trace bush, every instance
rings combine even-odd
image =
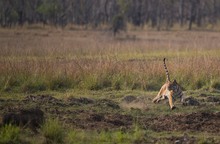
[[[154,80],[156,81],[150,80],[148,81],[147,81],[146,85],[144,87],[145,90],[150,91],[159,91],[161,87],[164,83],[162,83],[158,81]]]
[[[81,84],[81,88],[84,88],[90,90],[99,90],[107,88],[112,87],[112,82],[108,76],[104,75],[104,76],[89,75],[85,77]]]
[[[212,88],[220,90],[220,81],[213,81],[212,83],[211,81],[211,86]]]
[[[58,90],[67,89],[71,87],[72,86],[72,82],[71,81],[68,77],[63,76],[59,76],[56,78],[52,79],[52,81],[50,83],[50,89],[54,90]]]
[[[195,89],[194,90],[203,88],[206,84],[205,79],[199,79],[194,82],[192,82],[192,84],[191,89]]]
[[[93,89],[96,90],[103,89],[107,88],[112,87],[112,82],[109,76],[108,75],[104,75],[99,77],[98,76],[97,84],[96,84],[98,89]]]
[[[3,91],[7,91],[6,92],[14,90],[16,88],[20,87],[23,81],[20,76],[15,76],[17,77],[8,77],[3,80],[2,79],[3,87]]]
[[[121,30],[126,30],[126,23],[124,18],[123,15],[119,14],[120,15],[117,15],[113,17],[112,30],[113,30],[114,36]]]
[[[46,142],[47,144],[62,143],[64,142],[65,133],[64,130],[57,119],[49,119],[43,124],[42,128],[42,132],[45,138],[46,138]]]
[[[67,140],[69,144],[73,144],[75,143],[79,144],[81,143],[81,144],[90,142],[91,143],[92,143],[92,139],[89,138],[90,135],[85,133],[84,131],[77,131],[73,130],[69,132],[67,138]]]
[[[143,143],[143,141],[142,141],[145,136],[145,132],[140,127],[136,126],[135,126],[133,130],[134,131],[125,132],[124,130],[108,131],[90,131],[70,130],[67,137],[67,143],[71,144],[75,143],[79,144],[80,143],[84,144],[85,143],[95,144],[100,143],[106,143],[117,144],[132,143],[130,142],[137,143]]]
[[[1,128],[0,133],[0,144],[16,144],[21,143],[19,138],[19,134],[20,130],[19,127],[11,125],[11,124],[7,125],[6,125]]]

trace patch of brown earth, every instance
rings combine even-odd
[[[10,122],[14,116],[16,122],[21,123],[25,123],[21,117],[26,117],[28,121],[35,121],[38,117],[37,112],[35,117],[31,111],[31,107],[39,105],[41,109],[44,113],[46,117],[57,117],[66,124],[73,127],[81,129],[120,129],[118,128],[126,129],[131,127],[134,123],[135,117],[129,114],[125,114],[117,102],[107,99],[99,99],[95,100],[86,98],[71,98],[64,100],[57,99],[51,96],[43,95],[36,96],[27,96],[24,100],[18,101],[1,100],[0,113],[7,122],[7,116]],[[220,133],[220,112],[216,113],[202,112],[196,112],[189,114],[180,114],[155,117],[150,118],[148,117],[139,117],[138,120],[139,123],[143,128],[150,129],[157,131],[205,131],[215,133]],[[126,97],[124,100],[125,103],[130,104],[135,102],[140,103],[143,99],[136,97]],[[30,108],[30,112],[28,111],[20,111],[21,109],[26,107]],[[214,99],[209,100],[212,101],[217,102],[219,100]],[[4,112],[4,116],[2,115]]]
[[[177,137],[173,136],[165,139],[167,140],[171,143],[178,144],[194,144],[196,142],[196,138],[194,137],[192,137],[188,136],[186,133],[182,136]]]
[[[127,129],[131,127],[133,123],[133,119],[132,116],[128,115],[119,114],[103,113],[98,113],[90,111],[82,111],[78,113],[78,115],[73,118],[64,118],[63,121],[65,121],[69,124],[76,128],[85,129],[105,130],[122,128],[123,129]],[[72,113],[74,113],[73,111]],[[75,113],[77,113],[76,111]]]
[[[149,118],[141,122],[145,127],[145,128],[149,128],[154,130],[157,131],[205,131],[209,132],[218,133],[220,132],[220,112],[216,113],[200,112],[196,112],[198,113],[193,113],[185,115],[184,114],[178,115],[166,116],[153,118]]]
[[[11,123],[12,124],[24,127],[28,127],[34,131],[36,132],[37,130],[44,121],[44,112],[41,110],[36,108],[34,109],[24,109],[18,110],[13,112],[5,113],[2,118],[2,123],[3,125]]]
[[[122,98],[120,105],[122,108],[129,109],[135,109],[146,110],[148,109],[147,105],[148,107],[147,101],[150,101],[145,98],[147,97],[140,97],[130,96],[126,96]]]

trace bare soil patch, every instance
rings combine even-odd
[[[44,112],[46,118],[51,117],[57,118],[57,117],[67,125],[75,128],[82,129],[106,130],[107,129],[127,129],[131,128],[136,120],[135,116],[123,109],[121,107],[120,103],[114,101],[109,99],[100,99],[78,98],[58,99],[53,97],[49,95],[39,95],[35,96],[31,95],[26,97],[22,100],[1,100],[0,111],[1,116],[13,114],[17,116],[21,113],[15,113],[22,109],[27,109],[29,112],[33,107],[37,107]],[[214,112],[195,112],[188,114],[176,114],[161,116],[145,117],[145,116],[138,118],[138,121],[141,126],[146,129],[149,129],[160,132],[163,131],[199,131],[215,133],[220,133],[220,112],[212,113]],[[125,97],[123,102],[128,104],[133,103],[141,103],[143,99],[132,97]],[[214,102],[219,100],[209,98],[209,101]],[[28,112],[27,117],[31,119]]]
[[[203,131],[215,133],[219,133],[220,131],[220,112],[216,113],[201,112],[197,112],[197,113],[186,114],[167,116],[157,117],[153,118],[149,118],[143,121],[142,120],[142,125],[146,126],[144,127],[152,129],[156,131]]]

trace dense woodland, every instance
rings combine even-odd
[[[111,26],[115,26],[119,29],[123,28],[125,23],[130,23],[136,26],[140,26],[147,25],[158,30],[164,29],[168,30],[177,24],[182,27],[184,26],[191,30],[193,26],[204,28],[209,26],[213,26],[217,25],[220,18],[220,0],[0,0],[0,25],[3,27],[11,27],[19,25],[42,23],[46,25],[52,25],[64,27],[68,24],[85,25],[89,25],[95,28],[103,24]]]

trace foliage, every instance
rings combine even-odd
[[[212,81],[211,82],[211,87],[216,89],[220,90],[220,81],[218,80],[214,80]]]
[[[35,79],[28,80],[21,86],[22,92],[28,93],[32,93],[40,91],[45,91],[47,88],[46,82],[42,79],[40,78],[33,78]]]
[[[19,137],[20,130],[19,127],[11,125],[11,124],[7,125],[4,125],[4,126],[0,128],[0,144],[17,144],[21,143]]]
[[[1,80],[1,82],[2,90],[7,92],[15,90],[18,86],[19,88],[23,82],[21,77],[19,76],[3,76]]]
[[[119,31],[124,30],[126,29],[126,25],[125,21],[124,16],[123,16],[120,14],[117,15],[113,17],[112,27],[114,35],[115,36]]]
[[[72,84],[73,82],[74,84],[73,80],[72,82],[70,77],[62,76],[63,75],[59,76],[58,76],[54,78],[51,80],[50,81],[49,86],[50,84],[50,89],[53,90],[59,90],[71,88]]]
[[[48,144],[52,144],[57,143],[57,144],[65,142],[64,141],[65,133],[63,128],[60,123],[57,119],[48,119],[43,125],[41,129],[42,129],[42,132],[44,136],[46,139],[46,143]]]
[[[0,61],[1,65],[0,70],[0,90],[6,92],[20,92],[31,93],[48,90],[56,91],[69,89],[90,90],[137,90],[158,91],[166,79],[162,61],[163,57],[168,57],[167,66],[170,73],[171,79],[176,79],[179,84],[186,90],[194,90],[208,88],[212,88],[219,89],[219,68],[214,66],[219,65],[219,56],[218,41],[219,35],[211,32],[193,32],[193,36],[190,32],[150,32],[146,33],[138,32],[133,32],[139,37],[137,41],[131,40],[126,37],[122,39],[110,39],[108,35],[103,35],[103,32],[85,31],[63,31],[63,36],[58,32],[51,30],[53,34],[47,37],[41,35],[48,32],[35,30],[31,31],[25,30],[19,36],[15,35],[13,31],[3,30],[2,34],[7,32],[10,36],[0,40]],[[170,38],[174,43],[170,44]],[[31,36],[31,40],[26,38]],[[190,43],[192,39],[195,43]],[[162,37],[166,34],[166,38]]]
[[[68,143],[72,144],[73,143],[79,144],[88,143],[94,144],[99,143],[112,143],[123,144],[129,142],[137,142],[144,138],[143,137],[144,133],[143,130],[139,129],[135,129],[134,131],[130,132],[125,132],[120,130],[110,131],[105,131],[95,132],[97,131],[89,132],[83,131],[71,130],[68,134],[67,139]]]
[[[36,12],[40,14],[41,15],[42,15],[44,21],[48,20],[47,19],[47,18],[53,22],[54,23],[56,23],[56,19],[57,15],[60,11],[60,7],[59,3],[55,0],[49,1],[51,0],[47,0],[43,2],[42,3],[36,10]]]
[[[131,23],[137,26],[142,26],[146,24],[152,28],[161,27],[157,29],[168,30],[171,28],[175,28],[176,25],[180,25],[179,28],[185,29],[187,26],[189,30],[194,29],[212,29],[216,26],[218,26],[219,17],[220,13],[218,10],[220,7],[220,2],[216,0],[211,1],[209,0],[198,1],[192,0],[180,0],[176,1],[172,0],[160,1],[144,0],[146,1],[140,0],[136,1],[132,0],[117,0],[113,1],[105,0],[74,0],[70,1],[56,0],[40,0],[28,1],[22,0],[13,2],[7,1],[0,1],[0,24],[3,26],[7,26],[9,27],[18,23],[23,22],[20,24],[27,23],[32,24],[47,23],[45,24],[64,26],[64,24],[69,24],[86,25],[85,29],[89,25],[95,25],[95,28],[104,24],[106,24],[110,27],[112,23],[118,14],[122,14],[125,23]]]

